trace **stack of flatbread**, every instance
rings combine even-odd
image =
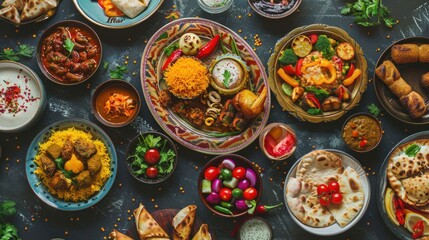
[[[327,227],[337,222],[343,228],[355,218],[362,208],[365,196],[361,181],[358,173],[353,168],[348,167],[344,170],[341,158],[333,153],[322,150],[315,150],[304,156],[298,165],[295,178],[290,178],[287,184],[285,193],[288,205],[294,216],[304,224],[313,227]],[[342,203],[338,205],[332,204],[326,207],[322,206],[319,202],[317,194],[317,186],[320,184],[328,184],[332,181],[337,181],[340,186],[340,190],[343,197]]]
[[[170,239],[168,234],[164,230],[141,203],[138,208],[134,210],[135,221],[137,230],[140,240],[166,240]],[[189,205],[178,212],[175,216],[172,221],[173,229],[174,229],[172,235],[174,240],[188,240],[191,234],[195,217],[197,207],[194,205]],[[194,237],[193,240],[211,240],[211,236],[208,230],[208,224],[202,224],[199,230]],[[121,233],[116,230],[114,230],[110,233],[110,237],[115,240],[131,240],[133,239]]]
[[[19,25],[22,21],[27,21],[35,18],[43,14],[52,9],[56,8],[58,4],[58,0],[4,0],[2,4],[2,9],[0,9],[0,17],[12,22]]]
[[[149,4],[150,0],[111,0],[112,3],[127,16],[130,18],[134,18],[142,12],[144,11]]]
[[[424,212],[429,213],[429,139],[421,139],[403,144],[395,149],[390,156],[387,169],[387,176],[391,186],[396,195],[402,200],[408,204]],[[416,150],[415,154],[410,154],[407,150],[412,147]]]

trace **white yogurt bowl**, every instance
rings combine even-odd
[[[46,93],[43,84],[38,76],[31,69],[20,63],[9,61],[0,61],[0,132],[18,132],[24,130],[36,121],[42,114],[46,105]]]

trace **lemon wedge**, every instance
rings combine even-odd
[[[413,228],[418,221],[422,220],[424,225],[424,235],[429,235],[429,223],[428,219],[421,215],[417,213],[412,212],[407,214],[406,214],[404,227],[409,231],[412,233],[413,232]]]
[[[312,48],[311,40],[306,36],[302,35],[298,35],[300,36],[295,37],[293,41],[291,46],[295,54],[300,57],[304,57],[306,56],[311,52]]]
[[[400,225],[396,217],[395,212],[393,201],[394,193],[392,189],[387,187],[384,200],[386,211],[388,215],[388,216],[393,223],[398,226]]]

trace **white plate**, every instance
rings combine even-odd
[[[17,132],[25,129],[37,120],[43,113],[46,103],[46,94],[42,83],[39,77],[31,69],[20,63],[9,61],[0,61],[0,115],[0,132]],[[20,109],[10,113],[10,107],[6,107],[7,103],[1,98],[4,98],[3,93],[7,88],[13,86],[18,86],[20,89],[20,97],[17,101]]]
[[[341,158],[345,169],[349,166],[355,170],[359,175],[363,186],[365,199],[362,207],[359,213],[349,224],[344,227],[340,227],[339,223],[335,223],[331,226],[318,228],[309,226],[304,224],[298,219],[297,219],[289,208],[286,197],[286,187],[288,182],[291,177],[295,177],[298,164],[302,159],[302,157],[293,165],[286,177],[284,187],[284,198],[286,207],[289,214],[296,223],[302,228],[306,231],[316,235],[325,236],[330,236],[339,234],[344,232],[348,230],[354,226],[362,218],[366,211],[368,207],[370,200],[370,184],[365,171],[359,162],[355,158],[348,154],[344,152],[338,150],[332,149],[323,149],[326,151],[332,152]]]

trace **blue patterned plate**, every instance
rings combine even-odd
[[[76,7],[83,16],[93,23],[102,27],[114,29],[121,29],[131,27],[138,24],[142,22],[151,16],[161,5],[164,0],[150,0],[148,7],[144,11],[134,18],[125,17],[110,17],[106,16],[103,9],[101,8],[96,0],[73,0]]]
[[[83,119],[67,119],[55,123],[42,130],[34,139],[28,149],[25,166],[26,170],[27,179],[34,193],[44,202],[50,206],[59,210],[68,211],[76,211],[88,208],[94,205],[102,199],[108,192],[112,186],[117,173],[117,157],[114,145],[106,133],[99,127],[93,123]],[[76,129],[84,131],[91,134],[94,138],[102,141],[106,147],[111,161],[110,163],[111,167],[111,176],[106,181],[99,192],[96,193],[88,199],[84,201],[75,202],[71,202],[60,200],[56,196],[51,194],[44,185],[41,180],[34,172],[36,166],[33,161],[39,150],[39,144],[48,140],[54,130],[55,131],[64,130],[72,127]]]

